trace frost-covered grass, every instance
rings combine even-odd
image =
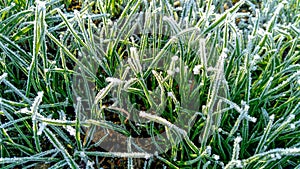
[[[79,1],[82,9],[67,11],[66,5],[72,6],[68,0],[34,1],[13,1],[6,0],[0,2],[0,135],[0,168],[32,168],[36,167],[57,168],[105,168],[109,164],[123,168],[300,168],[300,2],[296,0],[282,1],[278,0],[246,1],[234,1],[233,7],[228,2],[212,0],[165,1],[119,0],[109,1],[93,0]],[[114,137],[117,133],[124,136],[122,140],[116,140],[125,147],[126,151],[108,150],[103,144],[110,134]],[[153,143],[155,151],[147,151],[143,145],[139,145],[134,139],[138,137],[148,139]],[[103,127],[108,133],[100,135],[97,126]],[[155,138],[163,132],[167,134],[156,141]],[[118,159],[126,160],[119,164]]]

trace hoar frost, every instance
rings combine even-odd
[[[293,131],[296,127],[295,124],[290,124],[290,127]]]
[[[217,162],[220,158],[220,156],[218,155],[213,154],[212,156]]]
[[[66,126],[66,130],[71,134],[69,135],[75,136],[76,132],[76,131],[73,127],[69,126]]]
[[[196,65],[193,69],[193,71],[195,75],[200,74],[200,71],[202,67],[201,65]]]
[[[176,55],[172,57],[172,61],[177,61],[179,59],[178,56],[176,56]]]

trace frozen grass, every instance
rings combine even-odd
[[[143,1],[139,0],[127,1],[81,1],[81,10],[72,12],[66,11],[65,5],[70,5],[69,1],[15,1],[16,5],[7,0],[0,2],[0,119],[0,164],[1,168],[12,168],[16,167],[29,168],[44,166],[54,168],[99,168],[105,165],[101,159],[126,158],[126,168],[137,168],[135,158],[141,158],[144,168],[162,167],[175,168],[300,168],[300,43],[300,4],[298,0],[282,1],[278,0],[246,1],[239,1],[229,8],[224,7],[225,2],[212,0],[205,1],[189,0],[184,3],[169,1]],[[108,152],[98,148],[109,133],[94,142],[95,126],[99,126],[124,135],[127,152]],[[154,153],[147,152],[134,142],[127,125],[138,134],[143,130],[152,138],[160,132],[153,124],[159,124],[167,134],[168,140],[154,142],[158,152]],[[164,114],[153,114],[143,111],[138,112],[134,115],[127,110],[107,104],[108,100],[122,100],[124,92],[130,93],[129,100],[156,112],[162,111]],[[142,11],[146,16],[145,21],[131,22]],[[75,91],[77,85],[74,77],[82,81],[81,91]],[[118,114],[117,120],[110,121],[107,112]],[[165,142],[170,145],[169,151],[160,151]],[[140,34],[136,34],[134,28],[140,28]],[[153,17],[158,24],[151,24]],[[91,92],[90,84],[96,84]],[[171,78],[178,73],[178,79]],[[189,81],[193,74],[192,86]],[[157,67],[161,61],[165,65]],[[166,57],[169,53],[173,53],[170,58]],[[146,33],[151,28],[151,35]],[[183,119],[176,123],[176,118]],[[159,96],[160,102],[154,96]],[[121,25],[117,28],[114,23]],[[153,87],[159,88],[154,92]],[[135,124],[129,120],[135,120]]]

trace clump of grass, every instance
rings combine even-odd
[[[300,21],[299,12],[300,5],[297,0],[285,1],[276,0],[258,2],[249,0],[234,2],[230,8],[224,9],[222,1],[209,0],[205,2],[193,0],[183,2],[163,1],[83,1],[79,11],[70,12],[70,1],[55,1],[0,2],[0,122],[0,168],[31,168],[43,165],[52,168],[96,168],[116,166],[131,168],[151,168],[155,167],[180,168],[300,168],[299,154],[300,73],[299,34]],[[111,142],[110,147],[119,142],[125,150],[118,149],[106,150],[104,145],[110,137],[111,132],[123,139]],[[150,151],[136,141],[140,138],[148,140],[152,146]],[[117,158],[126,160],[121,163],[108,163]]]

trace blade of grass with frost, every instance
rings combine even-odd
[[[18,119],[23,118],[23,115],[20,113],[22,113],[22,109],[18,111],[16,111],[16,109],[11,106],[16,106],[10,103],[11,102],[6,103],[5,104],[6,100],[2,100],[3,102],[1,103],[1,97],[0,99],[0,103],[2,107],[3,105],[2,109],[5,109],[8,111],[6,113],[10,112],[14,112]],[[22,127],[26,127],[26,130],[30,132],[32,131],[32,129],[28,122],[27,121],[23,121],[23,123]],[[11,117],[13,119],[13,117],[9,114],[6,115],[10,118]],[[28,105],[24,106],[26,107],[30,106]],[[25,109],[27,110],[27,108],[22,108]],[[14,120],[10,120],[10,121],[14,121]],[[4,111],[6,110],[2,110]]]
[[[187,18],[188,21],[192,21],[190,20],[193,19],[195,17],[195,13],[199,12],[194,10],[199,7],[196,6],[196,2],[194,1],[188,1],[188,3],[183,3],[183,11],[181,17],[183,22],[183,18]]]
[[[180,165],[182,165],[186,166],[196,164],[194,163],[200,162],[200,163],[204,161],[205,160],[201,160],[205,158],[205,156],[207,156],[206,152],[203,152],[203,153],[199,155],[197,153],[197,157],[196,158],[191,160],[185,161]]]
[[[96,10],[98,10],[102,13],[108,13],[106,10],[105,5],[103,1],[99,1],[97,0],[95,3]],[[106,23],[106,20],[105,21]]]
[[[229,21],[227,17],[224,23],[224,25],[223,36],[224,34],[223,39],[223,49],[227,49],[228,45],[229,37],[228,38],[229,31],[228,33],[229,29],[229,25],[228,27],[229,23]]]
[[[141,111],[139,114],[140,117],[148,119],[161,124],[165,126],[171,128],[169,129],[175,130],[173,131],[179,134],[177,135],[181,135],[192,150],[196,153],[200,152],[199,151],[198,148],[194,144],[189,138],[186,131],[171,123],[165,119],[161,117],[154,115],[149,114],[145,112]]]
[[[274,115],[273,115],[271,116],[270,116],[268,125],[267,126],[264,130],[264,131],[263,135],[262,135],[257,147],[255,151],[255,154],[261,153],[261,152],[263,148],[263,146],[265,146],[268,136],[269,137],[272,127],[274,119]],[[265,109],[262,109],[262,112],[263,110],[266,114],[267,113]]]
[[[294,78],[299,76],[300,74],[300,70],[296,72],[289,77],[281,83],[274,88],[270,90],[267,92],[265,97],[266,97],[271,94],[282,89],[291,83]]]
[[[290,114],[284,122],[279,126],[278,126],[276,130],[272,132],[273,133],[269,135],[271,136],[267,139],[265,144],[263,145],[266,146],[267,146],[277,138],[275,137],[278,137],[284,129],[288,127],[295,118],[295,115],[294,114]]]
[[[0,34],[0,38],[1,42],[5,42],[5,44],[9,44],[11,47],[6,49],[10,49],[12,48],[16,50],[17,52],[18,50],[18,54],[13,54],[16,55],[21,55],[17,57],[23,56],[20,58],[18,58],[24,65],[25,66],[29,64],[30,63],[29,61],[31,57],[28,53],[17,44],[13,40],[6,36],[2,34]],[[27,74],[27,69],[26,72],[23,73]],[[16,53],[12,51],[11,53]]]
[[[10,6],[8,6],[0,10],[0,15],[5,14],[9,12],[10,12],[10,10],[14,7],[15,7],[16,4],[15,3],[11,3]]]
[[[251,69],[252,66],[250,62],[252,62],[253,61],[249,59],[251,58],[249,54],[246,54],[245,59],[244,69],[246,70],[246,76],[245,93],[244,100],[246,100],[246,105],[249,105],[251,92],[252,78],[252,74]],[[241,133],[242,139],[247,140],[249,136],[249,122],[248,120],[244,120],[241,125]],[[247,146],[243,145],[247,143],[243,142],[241,144],[241,152],[242,156],[244,151],[245,151],[245,147]],[[250,68],[248,68],[249,66],[250,64]]]
[[[31,142],[24,133],[22,129],[16,122],[18,119],[15,120],[13,116],[8,112],[4,109],[1,111],[3,112],[5,117],[9,120],[9,123],[10,121],[12,125],[13,123],[13,127],[11,128],[15,128],[20,136],[27,145],[28,146],[28,150],[33,151],[33,146]],[[5,135],[10,139],[7,139],[11,141],[10,142],[14,144],[14,142],[10,137],[9,135]],[[6,130],[8,130],[3,127],[3,128],[0,129]],[[30,129],[29,131],[31,131]],[[25,145],[24,146],[25,148]]]
[[[79,37],[78,32],[77,34],[75,30],[69,21],[66,17],[65,14],[64,15],[60,9],[57,9],[58,14],[60,15],[68,29],[74,37],[79,43],[80,44],[85,48],[90,50],[91,51],[88,45],[83,41],[81,37]],[[75,14],[76,17],[78,17],[78,14]]]
[[[38,1],[36,5],[35,13],[34,28],[33,47],[32,54],[32,58],[31,63],[29,67],[27,83],[26,90],[26,96],[29,96],[31,87],[32,84],[36,89],[36,85],[40,88],[38,73],[38,66],[36,65],[38,62],[38,56],[43,42],[45,37],[45,15],[46,11],[45,2]],[[33,81],[34,78],[37,81]]]
[[[71,84],[69,78],[68,73],[65,73],[69,70],[68,69],[66,65],[67,64],[66,59],[62,50],[62,48],[59,48],[59,52],[60,50],[59,54],[61,61],[62,67],[64,70],[64,71],[63,75],[66,86],[67,93],[68,95],[68,99],[71,100],[72,100]],[[62,39],[61,37],[61,41],[62,43]]]
[[[235,36],[235,47],[236,55],[239,56],[240,56],[242,52],[243,42],[243,36],[237,31],[239,30],[234,27],[236,26],[233,26],[233,23],[229,23],[229,25],[232,31],[234,32]],[[234,58],[232,55],[230,59],[231,63],[228,64],[228,67],[233,65],[233,63],[232,63]],[[227,72],[226,74],[228,74]]]
[[[240,150],[240,146],[239,144],[242,140],[243,139],[239,136],[235,138],[234,143],[232,155],[232,157],[230,161],[228,163],[224,168],[225,169],[229,169],[233,167],[242,168],[243,168],[243,165],[239,159],[238,161]]]
[[[209,16],[209,12],[211,11],[211,8],[213,4],[213,0],[208,0],[206,5],[205,16]]]
[[[296,116],[300,114],[300,108],[299,110],[300,106],[300,101],[296,104],[298,105],[294,105],[296,106],[292,109],[293,110],[288,113],[293,114]],[[286,115],[287,115],[287,114],[286,113]]]
[[[104,128],[110,129],[114,131],[118,132],[128,137],[129,135],[130,137],[130,133],[125,129],[124,128],[114,124],[108,121],[101,120],[97,120],[99,121],[89,119],[82,123],[84,125],[93,125],[100,126]]]
[[[131,69],[135,74],[139,79],[140,77],[138,76],[143,76],[142,67],[140,60],[140,59],[137,49],[135,47],[131,47],[130,50],[130,58],[128,59],[128,63]]]
[[[93,90],[92,92],[90,86],[92,82],[88,81],[88,78],[86,74],[85,76],[85,72],[80,69],[82,68],[79,68],[80,73],[83,80],[84,92],[85,93],[88,101],[89,107],[93,107],[93,103],[94,105],[93,101],[94,97]],[[87,63],[89,62],[84,59],[86,58],[82,59],[82,63],[84,63],[85,65],[89,64]]]
[[[83,147],[88,148],[88,147],[90,148],[96,146],[95,144],[97,144],[96,142],[93,146],[92,141],[94,139],[94,135],[96,131],[98,126],[94,125],[89,125],[86,127],[89,127],[85,135],[85,137],[82,144],[83,144]],[[100,140],[104,140],[107,137],[108,133],[108,129],[106,129],[105,132],[106,133],[98,142],[102,143],[100,142],[103,142]]]
[[[159,52],[154,58],[148,67],[148,68],[144,74],[142,75],[144,75],[143,78],[144,79],[150,75],[150,73],[152,70],[155,64],[157,64],[159,61],[164,55],[168,50],[167,49],[173,44],[171,43],[175,43],[177,40],[178,39],[174,37],[170,39],[166,44]]]
[[[139,5],[138,4],[142,2],[137,0],[136,0],[132,0],[127,3],[126,4],[125,8],[123,9],[121,15],[120,13],[120,18],[123,18],[127,16],[128,14],[128,12],[134,3],[138,3],[135,5]],[[106,13],[105,11],[104,13]]]
[[[65,161],[67,160],[62,160],[58,162],[48,168],[49,169],[58,169],[65,168],[63,167],[68,165],[69,164]]]
[[[6,130],[7,129],[2,129],[4,128],[0,129],[3,137],[4,139],[2,140],[5,140],[5,138],[8,140],[3,142],[9,147],[11,147],[9,146],[17,148],[19,149],[21,153],[23,153],[27,155],[31,155],[34,154],[35,150],[34,152],[33,148],[28,148],[27,146],[21,145],[17,143],[16,144],[13,140],[8,134]]]
[[[91,40],[89,36],[85,25],[86,25],[85,20],[80,16],[80,12],[75,12],[74,11],[75,15],[74,17],[77,19],[75,19],[77,22],[79,27],[85,43],[88,48],[87,49],[93,53],[95,53],[93,46],[91,44]]]
[[[88,38],[89,36],[89,41],[92,49],[97,49],[95,43],[95,39],[93,29],[93,25],[94,27],[93,23],[92,18],[89,14],[88,21],[87,36]]]
[[[257,161],[258,160],[269,155],[274,154],[279,154],[281,156],[291,156],[295,157],[300,156],[300,149],[298,148],[278,148],[274,149],[261,153],[255,155],[243,160],[242,161],[245,166]]]
[[[290,161],[290,159],[294,158],[290,156],[286,156],[282,157],[282,156],[277,154],[277,156],[275,153],[275,158],[279,158],[276,161],[276,162],[271,163],[273,162],[268,163],[270,164],[266,163],[265,167],[263,165],[262,168],[273,168],[279,167],[284,168],[286,164],[289,164],[289,166],[295,166],[299,163],[296,163],[292,161]],[[256,166],[253,167],[259,166],[259,165],[257,162]],[[270,155],[272,159],[272,157],[274,155]],[[282,159],[279,159],[280,158]]]
[[[208,26],[208,27],[200,34],[205,35],[216,28],[217,27],[221,26],[229,14],[230,15],[231,15],[237,12],[238,9],[244,4],[245,0],[242,0],[237,3],[231,8],[227,10],[217,18],[216,19],[213,23]]]
[[[191,27],[193,28],[188,28],[182,29],[175,35],[179,40],[179,44],[184,46],[187,45],[186,48],[188,49],[184,49],[184,47],[182,47],[180,48],[182,53],[185,55],[184,60],[189,60],[189,66],[194,66],[200,60],[202,60],[198,57],[194,57],[194,52],[198,54],[200,47],[198,46],[201,38],[201,36],[199,36],[200,32],[200,29],[196,27]]]
[[[8,74],[7,73],[3,73],[0,77],[0,85],[2,82],[3,81],[5,80],[5,77],[6,79]]]
[[[75,111],[76,113],[76,126],[75,124],[76,132],[75,137],[77,146],[79,151],[83,150],[82,149],[82,146],[80,136],[80,129],[81,123],[80,125],[80,121],[81,105],[82,107],[81,102],[81,98],[77,98],[77,103]]]
[[[39,29],[37,30],[38,38],[37,37],[38,43],[37,41],[38,46],[35,48],[36,52],[33,54],[36,54],[36,58],[38,55],[39,54],[42,59],[43,67],[42,72],[43,79],[46,83],[46,91],[50,98],[52,102],[56,102],[56,98],[53,94],[52,92],[51,81],[51,75],[52,74],[48,73],[49,63],[49,59],[46,57],[48,56],[47,52],[46,35],[47,27],[46,18],[46,2],[43,2],[37,1],[37,7],[38,5],[40,9],[41,8],[38,14],[39,16],[39,21],[38,19],[39,25]],[[37,48],[39,48],[41,49],[37,49]],[[35,31],[35,26],[34,29]]]
[[[9,111],[14,112],[15,110],[12,106],[3,102],[2,101],[0,97],[0,102],[1,100],[0,104],[1,102],[1,108],[4,110],[2,111],[6,110],[4,111]]]
[[[65,22],[60,22],[59,24],[52,27],[48,29],[48,32],[52,33],[53,32],[58,31],[56,30],[60,30],[66,27],[66,26]],[[95,2],[92,2],[80,10],[80,17],[84,17],[81,15],[84,15],[94,3]],[[58,12],[58,9],[60,10],[62,9],[57,8],[54,8],[53,10],[49,12],[49,13],[53,15]],[[75,17],[73,17],[69,19],[69,23],[73,23],[75,19]],[[105,17],[103,18],[107,17],[106,13],[102,13],[104,14],[100,16],[102,17],[100,18]],[[68,14],[65,14],[65,16],[68,16]],[[72,16],[74,16],[73,14]]]
[[[155,138],[160,138],[158,139],[164,140],[160,134],[157,133],[159,133],[154,126],[154,125],[153,121],[152,123],[150,123],[149,127],[145,128],[147,129],[147,134],[148,132],[151,138],[151,140],[154,145],[156,149],[156,152],[163,152],[166,151],[162,149],[160,145],[160,141],[159,143]]]
[[[164,78],[158,73],[154,70],[152,70],[152,73],[155,77],[157,81],[161,92],[160,95],[160,103],[157,108],[158,113],[159,112],[162,111],[165,106],[165,95],[164,97],[165,92],[163,83],[162,79]]]
[[[210,65],[211,65],[211,58],[215,58],[218,54],[216,49],[215,51],[216,45],[217,47],[220,42],[219,37],[221,36],[221,32],[222,30],[218,27],[217,26],[216,30],[215,30],[213,35],[209,35],[214,37],[206,38],[208,39],[206,43],[210,48],[209,47],[209,51],[207,57],[207,64]],[[207,69],[203,70],[206,71],[207,71]],[[205,79],[207,78],[202,77]],[[207,74],[206,72],[205,74]],[[204,80],[203,82],[205,82]]]
[[[207,59],[206,44],[206,40],[202,38],[200,38],[199,41],[199,54],[202,66],[203,66],[204,72],[203,72],[205,76],[203,76],[203,78],[207,77],[207,71],[206,71],[208,67]]]
[[[37,4],[36,8],[40,8],[36,10],[38,10],[38,19],[39,20],[35,21],[40,23],[34,23],[37,24],[34,28],[34,31],[36,31],[36,38],[34,38],[34,41],[37,43],[32,45],[37,45],[34,50],[33,55],[36,54],[37,57],[38,53],[40,53],[41,58],[42,58],[44,74],[45,74],[45,72],[48,67],[47,62],[48,62],[46,50],[46,45],[45,36],[47,28],[47,25],[45,20],[46,12],[46,2],[38,1],[37,0]]]
[[[88,156],[92,156],[107,157],[111,157],[128,158],[143,158],[148,159],[152,157],[154,155],[147,153],[143,153],[137,152],[129,153],[113,152],[107,152],[91,151],[85,151],[87,152],[83,152]],[[75,152],[76,155],[78,155],[82,152],[80,151]]]
[[[269,92],[269,89],[272,84],[272,82],[274,78],[272,77],[270,77],[263,90],[261,93],[259,100],[264,100],[262,97],[266,95],[265,94],[268,90]],[[267,97],[263,97],[265,98]]]
[[[29,162],[35,161],[46,162],[52,162],[57,159],[56,158],[42,157],[18,157],[20,158],[15,157],[13,158],[0,158],[0,164],[14,163],[15,167],[17,165],[23,164]]]
[[[169,158],[174,159],[178,158],[177,157],[177,154],[178,150],[177,148],[178,144],[177,146],[178,141],[176,141],[176,138],[174,139],[175,136],[173,135],[171,130],[170,129],[170,128],[165,127],[165,131],[169,142],[170,142],[171,146],[171,157]]]
[[[37,135],[38,129],[38,122],[36,118],[38,114],[38,108],[41,102],[42,102],[43,94],[44,96],[43,92],[38,92],[38,94],[33,103],[31,107],[32,119],[32,123],[33,127],[32,128],[33,132],[33,136],[35,143],[37,152],[41,152],[40,142],[38,134]]]
[[[70,135],[66,135],[66,133],[67,132],[63,131],[63,128],[51,125],[46,125],[50,128],[59,136],[62,141],[63,142],[67,144],[75,147],[75,144],[73,140],[71,140]]]
[[[109,135],[109,133],[107,133],[103,136],[96,142],[90,146],[88,145],[90,144],[85,144],[85,142],[83,142],[83,146],[86,147],[91,148],[95,147],[99,147],[104,140],[106,140]],[[92,137],[91,138],[92,140]]]
[[[144,26],[144,29],[147,30],[147,26],[148,27],[150,26],[150,29],[152,26],[152,34],[155,36],[152,36],[152,40],[151,45],[150,43],[146,41],[149,41],[148,32],[145,32],[144,36],[143,34],[145,41],[146,42],[141,45],[143,45],[142,48],[141,52],[144,52],[145,49],[149,48],[149,46],[153,47],[152,48],[152,56],[155,56],[157,53],[157,49],[161,48],[158,45],[158,36],[160,36],[160,35],[157,30],[162,28],[160,27],[164,25],[159,25],[155,23],[161,23],[161,15],[157,16],[158,15],[154,13],[154,10],[151,14],[150,12],[149,23],[153,22],[152,25],[148,25]],[[143,56],[143,53],[139,55],[142,56]],[[142,61],[142,57],[140,57],[141,59]],[[154,15],[155,16],[152,16],[150,15]],[[146,45],[147,43],[148,43],[148,45]],[[144,23],[139,23],[142,24]],[[162,10],[161,12],[163,12]],[[156,24],[153,24],[154,23]]]
[[[95,79],[96,83],[101,84],[101,83],[97,76],[92,72],[83,64],[69,51],[67,47],[60,42],[56,37],[51,34],[52,33],[47,32],[47,36],[58,46],[62,49],[67,56],[69,56],[69,58],[73,61],[80,67],[81,67],[81,70],[84,70],[89,75],[93,78]]]
[[[270,113],[271,114],[276,114],[276,113],[281,111],[285,108],[283,107],[287,107],[290,109],[285,110],[285,112],[283,116],[281,117],[286,117],[290,114],[295,114],[296,117],[299,113],[300,111],[299,107],[300,107],[299,97],[300,99],[300,92],[298,92],[298,93],[291,97],[284,103],[278,107],[271,110]],[[281,99],[284,96],[280,96]]]
[[[222,25],[224,21],[227,17],[228,13],[226,13],[222,14],[218,19],[217,17],[217,20],[205,29],[201,34],[204,35],[215,29],[217,27]]]
[[[149,10],[151,9],[147,9],[147,10],[144,15],[145,19],[144,23],[138,22],[137,23],[135,26],[138,27],[135,29],[140,29],[142,30],[142,34],[140,38],[141,39],[140,46],[141,46],[139,52],[140,56],[145,55],[145,50],[147,50],[148,46],[147,47],[148,39],[148,29],[151,29],[150,25],[151,23],[151,19],[153,19],[153,16],[150,15],[154,14]],[[156,52],[154,50],[157,48],[153,47],[153,51],[152,55],[156,55]],[[156,37],[156,34],[154,26],[153,25],[152,31],[153,29],[153,33]]]
[[[0,125],[0,128],[6,128],[11,126],[12,125],[16,125],[14,124],[27,120],[32,118],[28,116],[28,117],[19,118],[19,119],[7,122],[8,123],[4,123]],[[4,112],[3,113],[4,115]]]
[[[20,56],[15,52],[13,51],[4,44],[1,42],[2,40],[1,38],[0,44],[0,49],[2,49],[6,55],[7,56],[12,60],[14,61],[18,68],[24,72],[26,75],[28,71],[26,68],[28,67],[28,63]]]
[[[108,95],[108,94],[111,90],[115,84],[113,83],[115,82],[110,82],[105,88],[101,89],[95,97],[94,105],[95,104],[97,104],[104,99],[104,97]]]
[[[273,28],[274,28],[274,25],[276,21],[277,16],[278,18],[279,13],[284,6],[282,3],[279,3],[279,4],[276,9],[272,17],[268,23],[266,30],[266,32],[262,39],[261,40],[258,45],[259,47],[258,51],[260,52],[266,41],[268,36],[268,33],[271,33]]]
[[[62,120],[53,119],[47,118],[41,116],[37,116],[36,119],[41,122],[47,124],[54,126],[76,126],[76,121]]]
[[[55,135],[55,134],[50,131],[50,129],[46,128],[45,128],[44,132],[49,140],[52,144],[64,157],[64,158],[68,164],[70,168],[75,169],[79,169],[79,167],[74,160],[67,151],[64,146],[60,143],[58,139]]]
[[[75,17],[81,31],[80,33],[83,35],[85,44],[89,48],[83,47],[83,50],[87,50],[88,55],[89,54],[91,54],[93,59],[93,57],[95,57],[97,58],[97,62],[105,71],[108,75],[111,75],[111,71],[108,62],[107,64],[107,59],[104,57],[97,57],[97,50],[98,50],[95,46],[94,38],[91,26],[91,22],[89,18],[88,21],[88,28],[86,31],[85,24],[85,19],[83,19],[83,16],[78,12],[76,12],[74,17]],[[80,50],[82,54],[83,53],[87,53],[86,52],[84,52]],[[94,69],[98,69],[96,68],[91,68]],[[94,63],[93,61],[90,63]],[[84,59],[86,59],[85,57]],[[90,98],[89,100],[91,100]]]
[[[5,158],[0,158],[0,164],[6,164],[6,166],[1,168],[2,169],[9,169],[14,167],[17,166],[30,162],[53,162],[58,161],[58,159],[53,157],[46,157],[46,156],[54,153],[58,150],[52,149],[50,150],[49,150],[33,155],[29,157],[23,157]],[[7,163],[12,163],[8,165],[7,164]]]
[[[11,31],[15,29],[12,29],[24,21],[24,19],[34,14],[32,9],[28,9],[30,10],[25,10],[21,11],[16,14],[12,15],[3,21],[0,21],[1,28],[0,29],[0,33],[6,35],[10,34]]]
[[[85,43],[82,39],[78,34],[71,24],[65,16],[61,11],[59,8],[57,11],[70,31],[71,33],[77,41],[81,44],[83,48],[88,50],[90,54],[90,51],[92,55],[95,56],[97,55],[95,51],[90,44],[85,29],[83,29],[83,26],[80,19],[80,17],[81,19],[83,14],[80,14],[79,12],[75,13],[75,19],[76,17],[79,24],[79,26],[83,32],[80,32],[84,34],[84,37]],[[101,58],[103,59],[100,61],[100,65],[105,71],[108,75],[111,75],[111,72],[107,63],[106,62],[105,58]],[[79,65],[80,67],[85,68],[80,65]],[[80,12],[82,13],[84,12],[82,11]],[[86,71],[88,70],[84,69],[82,70],[86,70]],[[89,72],[86,73],[90,74]]]
[[[118,20],[117,25],[122,25],[121,29],[119,31],[119,33],[118,33],[116,38],[113,44],[108,50],[108,55],[111,56],[112,56],[113,52],[118,45],[119,41],[120,42],[122,35],[124,38],[124,34],[126,38],[126,33],[131,33],[127,31],[128,24],[131,23],[132,23],[131,18],[135,18],[133,16],[136,12],[141,2],[141,0],[137,0],[137,1],[134,7],[131,8],[131,10],[130,14],[127,15]],[[120,23],[124,22],[124,19],[127,18],[125,21],[125,22],[123,25]],[[123,14],[125,12],[124,10]]]
[[[290,41],[292,44],[290,47],[290,49],[288,53],[285,57],[289,59],[285,62],[286,67],[287,66],[293,63],[293,60],[297,61],[295,59],[297,55],[295,55],[295,52],[299,52],[299,50],[296,50],[298,43],[299,45],[299,39],[300,41],[299,37],[300,35],[297,35],[297,37],[294,37],[296,38]]]
[[[173,5],[169,3],[173,3],[166,0],[162,0],[158,2],[160,3],[159,5],[160,7],[164,7],[164,9],[160,9],[163,14],[163,16],[171,16],[172,18],[176,18],[175,15],[178,15],[174,13],[173,10]],[[158,8],[152,4],[151,4],[152,6]],[[157,9],[154,10],[154,12],[156,12],[155,10],[159,10]]]
[[[172,29],[172,30],[175,34],[176,36],[182,29],[180,27],[173,18],[164,16],[163,19],[163,21],[167,22],[170,26]]]
[[[199,138],[200,141],[201,139],[201,152],[203,152],[207,142],[208,141],[209,133],[211,130],[213,119],[212,120],[213,117],[212,112],[213,114],[213,109],[216,103],[218,95],[219,95],[219,91],[222,81],[224,72],[223,71],[224,67],[224,63],[225,55],[226,55],[223,50],[222,53],[219,57],[219,61],[217,63],[215,67],[217,69],[212,78],[212,83],[209,89],[208,94],[208,98],[204,112],[205,110],[204,114],[208,117],[206,117],[206,121],[203,133]]]
[[[231,106],[232,107],[238,112],[240,113],[240,114],[234,125],[231,130],[229,135],[227,139],[230,139],[233,135],[238,129],[242,120],[245,119],[247,119],[247,115],[249,107],[245,102],[244,104],[244,108],[239,107],[237,104],[225,98],[221,97],[220,98],[220,99]]]
[[[163,36],[160,36],[164,34],[168,35],[166,34],[171,34],[170,31],[165,31],[164,28],[164,24],[165,26],[163,19],[163,18],[165,15],[164,11],[163,10],[159,16],[158,14],[158,19],[154,19],[157,20],[158,20],[158,31],[153,27],[154,30],[153,31],[155,35],[157,35],[155,39],[155,41],[153,41],[153,45],[157,43],[156,48],[153,48],[153,51],[154,57],[157,53],[157,49],[160,49],[162,46],[162,41],[164,41],[160,38]]]
[[[127,143],[127,151],[128,153],[132,153],[132,145],[131,141],[132,143],[131,136],[129,136],[126,141]],[[133,169],[133,159],[132,158],[128,158],[127,163],[127,168],[129,169]]]
[[[168,160],[158,155],[155,156],[155,157],[166,164],[170,167],[175,169],[179,169],[179,167],[178,167],[172,163]]]
[[[31,39],[32,37],[32,35],[27,37],[27,38],[25,38],[21,37],[27,34],[29,34],[29,32],[33,29],[34,25],[32,24],[25,26],[19,30],[16,30],[16,31],[11,37],[12,40],[16,42],[17,41],[24,41],[28,38],[30,37]]]
[[[131,47],[130,50],[130,58],[128,59],[128,63],[131,69],[135,74],[135,77],[136,75],[138,81],[142,88],[145,96],[146,97],[148,102],[150,106],[151,107],[155,109],[157,108],[157,106],[152,97],[150,94],[144,79],[141,77],[143,77],[143,73],[142,68],[138,54],[137,49],[133,47]]]

